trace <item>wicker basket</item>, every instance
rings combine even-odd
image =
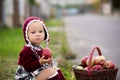
[[[77,69],[76,67],[73,67],[74,75],[75,73],[76,80],[116,80],[117,72],[118,72],[118,68],[116,67],[113,69],[107,69],[92,71],[90,71],[91,67],[91,63],[93,55],[95,50],[97,49],[99,55],[102,55],[101,52],[100,48],[96,46],[94,47],[93,47],[90,53],[89,59],[90,59],[88,63],[88,67],[89,67],[88,71],[84,70]]]

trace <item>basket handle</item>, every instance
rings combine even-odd
[[[97,46],[95,46],[91,49],[89,57],[88,60],[89,58],[88,65],[88,76],[91,76],[91,72],[92,64],[92,58],[95,51],[96,49],[98,51],[98,55],[101,56],[102,54],[100,48]]]

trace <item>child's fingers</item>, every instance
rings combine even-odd
[[[45,57],[46,56],[42,56],[41,59],[44,59]]]
[[[39,64],[50,63],[51,62],[51,58],[45,59],[45,56],[42,56],[39,61],[41,63]]]
[[[44,62],[47,63],[51,61],[51,58],[47,58],[49,59],[43,59]]]
[[[39,60],[40,64],[43,64],[45,62],[43,61],[45,56],[42,56]]]

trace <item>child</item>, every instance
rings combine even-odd
[[[42,53],[43,49],[40,44],[41,42],[45,40],[46,42],[46,46],[48,46],[49,36],[48,31],[46,27],[41,18],[36,17],[32,16],[25,20],[23,27],[23,32],[24,38],[26,43],[23,48],[19,55],[18,66],[18,68],[16,72],[16,77],[15,75],[16,80],[65,80],[65,79],[60,69],[56,67],[51,66],[51,64],[50,64],[52,59],[51,58],[45,59],[44,57],[46,56],[42,56]]]

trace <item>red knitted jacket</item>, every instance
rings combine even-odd
[[[39,64],[39,59],[38,59],[30,48],[31,47],[24,46],[22,50],[19,55],[19,57],[18,64],[23,66],[27,72],[32,72],[37,69],[41,67],[40,62]],[[42,53],[42,50],[38,51],[36,51],[41,58]]]

